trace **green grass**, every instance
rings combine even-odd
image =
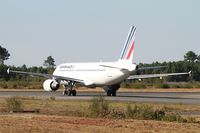
[[[165,88],[166,89],[172,87],[170,85],[166,84],[157,84],[156,83],[155,88]]]
[[[197,82],[177,83],[163,83],[159,82],[151,83],[152,84],[141,82],[136,81],[134,82],[127,83],[123,82],[121,85],[122,88],[133,88],[137,89],[150,88],[167,88],[165,89],[172,88],[200,88],[200,83],[198,82]],[[43,80],[39,81],[24,81],[20,80],[18,81],[0,81],[0,89],[42,89]]]
[[[109,102],[105,100],[104,99],[101,95],[100,97],[96,97],[92,99],[89,107],[90,112],[90,116],[93,117],[105,117],[109,115],[110,111]]]
[[[20,98],[14,97],[10,97],[12,98],[7,98],[6,101],[6,110],[9,112],[18,111],[22,110],[22,104],[21,100],[18,99]]]
[[[35,82],[21,81],[12,81],[4,82],[6,81],[1,81],[0,84],[0,89],[42,89],[42,82]]]
[[[179,115],[179,112],[191,111],[200,111],[200,107],[197,105],[170,104],[148,103],[140,103],[118,102],[106,101],[103,97],[96,97],[91,100],[58,100],[53,97],[46,99],[25,98],[21,97],[11,97],[13,98],[0,99],[0,112],[6,112],[16,110],[38,110],[40,114],[50,115],[69,116],[90,117],[94,117],[116,119],[130,119],[149,120],[168,121],[172,121],[184,123],[200,123],[193,117],[187,117]]]
[[[192,88],[200,88],[200,83],[198,82],[194,82],[180,83],[176,82],[178,83],[151,83],[151,84],[140,82],[142,83],[135,82],[131,82],[133,83],[122,83],[121,86],[123,88],[133,88],[138,89],[142,88],[140,89],[145,88],[166,88],[164,89],[173,88],[189,88],[187,89]]]
[[[200,123],[193,117],[185,118],[180,115],[178,113],[172,112],[174,113],[168,113],[173,111],[173,109],[168,108],[165,106],[161,108],[155,108],[155,106],[146,104],[137,104],[139,103],[131,104],[126,104],[126,108],[120,108],[122,109],[111,107],[110,102],[106,100],[101,96],[96,98],[95,98],[90,101],[89,111],[91,112],[89,116],[90,117],[110,118],[124,119],[132,119],[149,120],[168,121],[172,122],[189,123]]]

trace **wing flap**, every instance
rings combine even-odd
[[[139,67],[138,70],[145,70],[156,69],[167,68],[169,66],[153,66],[151,67]]]
[[[103,67],[118,69],[121,70],[128,70],[128,69],[120,67],[118,67],[110,65],[99,65]]]
[[[190,72],[180,73],[173,73],[159,74],[154,74],[140,75],[133,75],[128,77],[127,79],[141,79],[150,78],[163,77],[170,76],[183,75],[190,75],[191,74],[191,70]]]

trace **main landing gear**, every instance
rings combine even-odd
[[[65,91],[64,89],[63,95],[74,96],[76,96],[77,93],[74,87],[75,87],[75,82],[69,82],[68,85],[64,85]]]
[[[116,96],[116,90],[108,90],[107,92],[107,96]]]
[[[76,89],[75,84],[75,82],[70,81],[67,85],[64,85],[64,89],[65,89],[63,93],[63,95],[74,96],[76,96],[77,93],[75,87]],[[103,88],[107,94],[107,96],[116,96],[116,94],[117,90],[121,87],[120,86],[119,84],[116,84],[108,86],[103,87]]]
[[[119,84],[114,84],[116,85],[106,86],[105,85],[104,89],[107,94],[107,96],[116,96],[116,94],[117,90],[121,87],[120,86]]]

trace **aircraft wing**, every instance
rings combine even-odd
[[[154,66],[152,67],[140,67],[136,70],[143,70],[156,69],[167,68],[169,66]]]
[[[52,78],[60,80],[73,81],[79,82],[80,83],[84,83],[84,81],[80,79],[76,79],[68,77],[58,76],[49,74],[35,73],[31,72],[17,71],[11,70],[8,68],[7,72],[8,74],[11,73],[25,74],[26,75],[36,76],[48,78]]]
[[[140,79],[149,78],[162,77],[170,76],[181,75],[190,75],[191,74],[191,70],[190,72],[180,73],[173,73],[159,74],[154,74],[140,75],[132,75],[127,78],[128,79]]]
[[[103,67],[118,69],[121,70],[129,70],[127,69],[126,69],[119,67],[108,65],[99,65]]]

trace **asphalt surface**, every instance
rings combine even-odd
[[[168,103],[175,103],[194,104],[200,104],[200,92],[118,92],[116,97],[108,97],[107,98],[106,93],[100,92],[77,92],[77,96],[67,96],[63,95],[61,91],[55,92],[35,91],[0,91],[0,97],[11,97],[15,96],[20,97],[27,97],[42,98],[46,98],[55,97],[55,99],[64,99],[69,100],[67,99],[82,100],[88,100],[93,98],[94,97],[100,96],[100,95],[105,97],[105,99],[115,101],[120,101],[139,102],[149,102]]]

